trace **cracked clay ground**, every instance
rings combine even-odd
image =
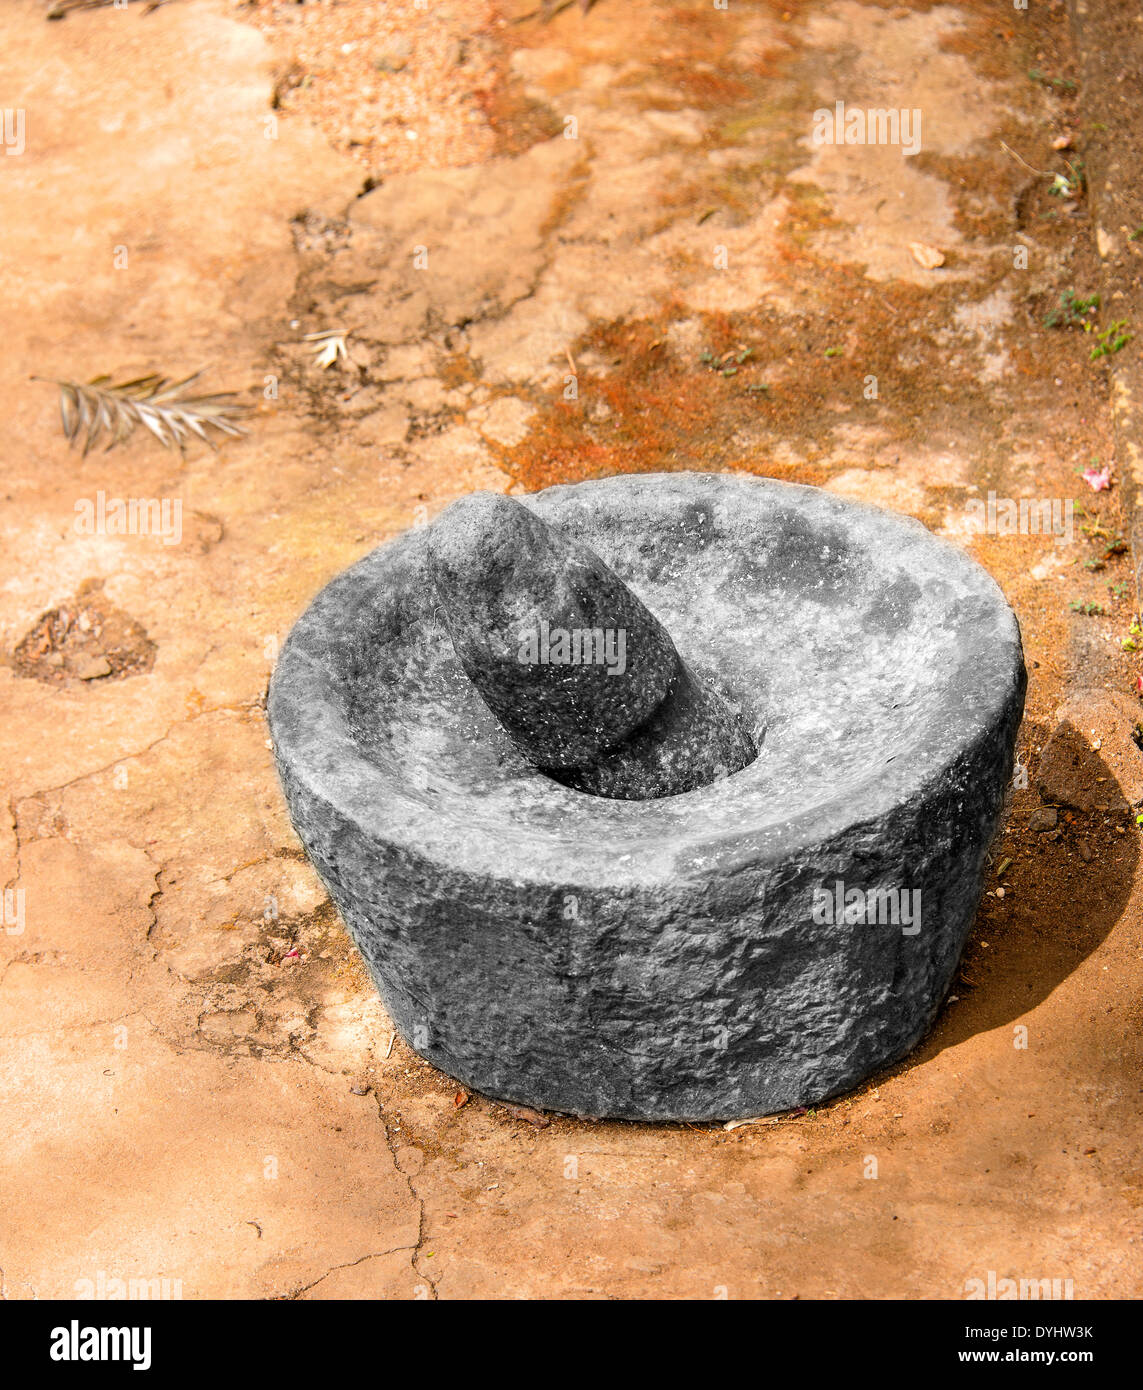
[[[1111,457],[1107,371],[1081,333],[1042,326],[1062,290],[1093,291],[1101,273],[1087,201],[1054,197],[1040,174],[1082,154],[1088,134],[1062,5],[733,1],[606,0],[540,24],[530,3],[405,6],[410,44],[378,69],[409,85],[375,117],[322,106],[360,6],[347,0],[320,62],[298,16],[216,0],[83,12],[46,24],[42,0],[6,0],[0,93],[28,119],[25,153],[0,159],[5,297],[3,482],[0,880],[23,895],[0,934],[0,1297],[72,1296],[87,1278],[178,1279],[184,1298],[960,1297],[972,1277],[1072,1278],[1077,1298],[1139,1295],[1141,906],[1137,830],[1108,800],[1064,815],[1050,837],[1032,829],[1038,761],[1066,688],[1130,689],[1118,491],[1088,493],[1076,468]],[[275,779],[262,704],[277,644],[320,585],[369,550],[474,488],[517,491],[610,473],[684,468],[737,470],[814,484],[910,513],[969,549],[999,580],[1022,620],[1031,684],[1019,755],[1032,780],[1017,792],[961,975],[933,1033],[907,1061],[817,1111],[743,1126],[642,1126],[513,1113],[428,1068],[394,1034],[334,911],[290,828]],[[140,436],[109,454],[68,452],[47,378],[184,374],[206,364],[211,389],[239,389],[254,403],[247,437],[177,455]],[[970,534],[965,502],[987,494],[1078,498],[1089,509],[1072,542]],[[812,145],[812,111],[837,101],[923,111],[923,148]],[[180,501],[180,541],[76,532],[76,503],[98,495]],[[315,368],[303,334],[348,328],[351,363]],[[912,242],[943,253],[941,268],[922,266]]]

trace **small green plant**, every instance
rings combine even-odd
[[[700,361],[712,371],[716,371],[725,377],[736,375],[739,367],[749,360],[753,355],[753,349],[740,346],[723,354],[716,355],[705,349],[700,355]]]
[[[1143,638],[1143,628],[1140,624],[1137,616],[1132,622],[1129,631],[1129,635],[1121,640],[1123,650],[1133,652],[1140,649],[1140,642],[1136,639]]]
[[[1086,178],[1082,161],[1077,159],[1074,163],[1064,160],[1068,175],[1048,170],[1042,170],[1031,164],[1002,140],[1001,147],[1026,169],[1035,174],[1052,182],[1048,191],[1052,195],[1069,199],[1077,197],[1086,189]],[[1056,212],[1040,213],[1040,217],[1054,217]]]
[[[1086,192],[1087,183],[1085,167],[1082,160],[1077,159],[1073,161],[1064,161],[1071,177],[1071,182],[1074,186],[1074,191],[1080,193]]]
[[[1071,93],[1076,91],[1076,83],[1072,79],[1049,76],[1039,69],[1033,68],[1028,71],[1029,79],[1058,93]]]
[[[830,347],[825,350],[824,355],[827,358],[834,358],[842,355],[843,350],[838,347]]]
[[[1125,553],[1128,549],[1127,543],[1121,536],[1117,536],[1106,530],[1099,524],[1099,518],[1094,516],[1092,525],[1081,525],[1081,532],[1090,539],[1106,539],[1107,543],[1098,557],[1091,557],[1083,562],[1085,569],[1094,572],[1104,569],[1107,562],[1115,557]],[[1090,515],[1076,503],[1072,513],[1081,517]]]
[[[1096,616],[1105,614],[1106,610],[1101,604],[1093,602],[1082,602],[1074,601],[1069,605],[1072,611],[1088,616]]]
[[[1091,329],[1090,315],[1099,309],[1101,302],[1099,293],[1086,297],[1078,297],[1073,289],[1067,289],[1061,292],[1059,307],[1052,310],[1044,317],[1044,327],[1081,327],[1086,331]]]
[[[1116,320],[1105,329],[1094,332],[1098,343],[1091,351],[1090,356],[1092,360],[1118,353],[1134,336],[1128,329],[1127,320]]]
[[[1126,581],[1121,581],[1113,585],[1108,585],[1109,593],[1117,600],[1122,601],[1128,597],[1129,587]]]

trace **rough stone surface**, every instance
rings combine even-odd
[[[762,754],[738,775],[680,796],[641,802],[607,801],[556,785],[519,756],[460,668],[428,593],[428,544],[419,530],[379,549],[326,588],[291,633],[272,681],[269,710],[277,763],[295,825],[357,941],[400,1032],[430,1062],[486,1094],[545,1109],[646,1119],[731,1118],[809,1104],[841,1091],[912,1048],[928,1028],[947,990],[980,896],[983,860],[1002,806],[1026,684],[1018,626],[994,581],[964,555],[913,522],[806,488],[725,476],[670,473],[554,488],[525,499],[538,515],[584,539],[662,619],[697,672],[716,672],[755,726],[768,725]],[[814,919],[840,883],[843,891],[907,893],[920,928]]]
[[[429,538],[430,571],[455,653],[475,687],[525,757],[567,785],[606,796],[637,799],[682,793],[741,769],[755,757],[756,746],[726,702],[705,687],[681,662],[670,635],[631,591],[589,548],[562,534],[519,503],[500,494],[476,493],[453,504],[435,523]]]
[[[764,731],[747,732],[737,711],[680,661],[676,682],[656,712],[621,743],[579,768],[552,770],[549,774],[568,786],[597,795],[626,799],[648,799],[681,794],[715,782],[744,769],[756,756]]]
[[[677,680],[678,657],[669,634],[630,590],[588,548],[567,539],[520,503],[493,493],[475,493],[454,503],[434,523],[429,538],[430,569],[455,652],[471,680],[523,753],[542,767],[575,767],[623,740],[658,708]],[[623,636],[623,663],[619,670],[617,642],[612,663],[566,664],[557,650],[554,661],[548,649],[552,638],[595,630]],[[544,652],[522,653],[522,634],[526,633]]]
[[[1114,690],[1083,689],[1058,708],[1055,726],[1042,755],[1037,774],[1037,788],[1045,801],[1074,810],[1089,811],[1096,809],[1122,811],[1143,805],[1143,752],[1134,741],[1132,731],[1139,722],[1140,709],[1136,702]]]

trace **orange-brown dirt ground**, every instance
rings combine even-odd
[[[1116,319],[1083,166],[1092,129],[1063,4],[859,3],[855,0],[604,0],[543,15],[539,0],[297,4],[203,0],[76,10],[47,23],[43,0],[6,0],[0,91],[26,114],[26,149],[1,160],[6,333],[0,694],[6,795],[0,849],[8,895],[0,941],[0,1297],[65,1297],[96,1276],[177,1280],[185,1298],[961,1298],[973,1278],[1070,1278],[1078,1299],[1140,1295],[1142,885],[1135,592],[1109,404],[1114,366],[1080,325],[1046,326],[1063,293],[1102,294],[1095,331]],[[962,970],[932,1033],[905,1061],[819,1109],[735,1126],[643,1126],[517,1111],[468,1092],[421,1061],[394,1032],[288,822],[269,751],[264,696],[279,642],[321,585],[366,552],[476,487],[513,492],[625,471],[732,470],[815,485],[901,511],[967,548],[997,579],[1020,617],[1030,680],[1017,777]],[[51,382],[204,369],[204,391],[234,391],[249,405],[244,436],[167,451],[141,429],[113,451],[68,449]],[[923,148],[813,145],[812,113],[837,101],[923,111]],[[988,495],[1075,499],[1073,537],[975,535],[967,504]],[[179,542],[77,529],[77,508],[99,495],[180,502]],[[342,333],[346,353],[323,367],[307,334]],[[1080,472],[1110,465],[1111,488],[1093,491]]]

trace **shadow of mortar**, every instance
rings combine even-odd
[[[883,1079],[927,1062],[947,1048],[1024,1017],[1065,981],[1126,917],[1140,861],[1139,833],[1133,822],[1136,812],[1112,770],[1076,729],[1068,728],[1062,738],[1072,786],[1088,789],[1095,809],[1042,802],[1032,787],[1014,797],[1005,825],[994,841],[985,892],[950,992],[928,1036],[904,1059],[881,1074]],[[1020,738],[1021,747],[1046,744],[1049,728],[1026,721]],[[1037,810],[1042,812],[1046,829],[1035,828]],[[1008,859],[1010,865],[1002,875],[996,869]],[[1004,897],[994,896],[999,885]]]

